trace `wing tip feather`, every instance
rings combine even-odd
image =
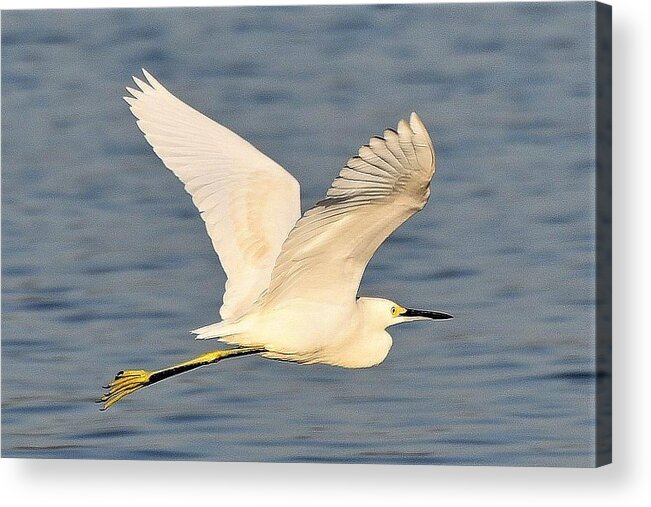
[[[132,76],[132,78],[135,84],[140,88],[141,92],[142,92],[146,93],[150,87],[149,85],[142,80],[136,76]]]
[[[412,130],[416,133],[427,133],[427,130],[419,115],[416,112],[412,112],[410,115],[409,123]]]
[[[397,131],[399,135],[406,135],[410,136],[414,134],[413,133],[409,124],[405,119],[400,119],[397,126]]]
[[[137,90],[131,87],[127,86],[125,88],[129,94],[130,93],[134,98],[137,98],[142,95],[143,92],[139,90]]]
[[[410,125],[417,125],[422,124],[422,122],[418,114],[414,111],[413,110],[410,114],[409,119]]]
[[[152,88],[156,90],[163,90],[165,89],[156,78],[143,67],[141,70],[143,74],[143,75],[147,80]]]

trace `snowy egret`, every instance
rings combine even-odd
[[[177,99],[143,68],[146,82],[134,77],[138,89],[127,88],[131,96],[125,97],[141,131],[163,163],[184,183],[202,217],[228,279],[218,322],[192,331],[201,340],[214,338],[237,347],[212,351],[185,362],[158,371],[128,370],[119,372],[100,401],[103,411],[125,396],[164,379],[227,358],[255,354],[272,359],[308,364],[321,363],[350,368],[367,368],[383,362],[392,345],[392,339],[385,329],[392,325],[423,319],[448,319],[453,317],[442,312],[409,309],[387,299],[356,297],[364,270],[379,245],[400,225],[425,206],[430,194],[430,182],[435,170],[435,154],[429,134],[416,113],[398,123],[397,130],[386,129],[381,137],[373,137],[343,168],[322,200],[300,217],[300,184],[285,170],[242,138]]]

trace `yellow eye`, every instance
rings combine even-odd
[[[405,313],[406,309],[399,305],[395,305],[391,307],[391,313],[392,317],[397,317],[402,315]]]

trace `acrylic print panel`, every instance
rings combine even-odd
[[[592,2],[115,10],[2,12],[2,453],[4,457],[558,466],[588,467],[609,462],[610,378],[609,9]],[[227,345],[194,341],[188,331],[217,321],[226,279],[199,214],[177,178],[165,168],[141,134],[122,96],[144,67],[178,98],[239,134],[285,168],[300,182],[303,212],[322,199],[341,168],[367,141],[416,111],[434,140],[437,164],[428,205],[388,237],[369,262],[358,295],[384,298],[400,303],[364,316],[378,329],[391,322],[384,309],[405,317],[403,307],[449,312],[455,319],[406,323],[389,329],[394,344],[382,364],[363,369],[297,364],[252,355],[193,370],[131,394],[103,413],[94,402],[118,369],[161,368]],[[350,291],[309,313],[316,327],[339,321]],[[234,198],[231,206],[253,206],[279,187],[265,183],[250,200]],[[367,227],[351,238],[341,217],[340,251],[368,237]],[[157,102],[150,107],[155,122],[175,121],[170,113]],[[233,158],[249,151],[233,141],[219,147]],[[163,134],[180,135],[189,125],[178,121]],[[178,142],[201,142],[208,126]],[[270,209],[261,221],[291,203],[291,196]],[[410,182],[422,170],[411,164],[406,173]],[[257,232],[249,226],[233,229],[231,235]],[[313,282],[305,293],[318,295],[320,287]],[[371,352],[358,351],[353,356],[367,361]]]

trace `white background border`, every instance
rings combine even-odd
[[[376,505],[509,506],[651,506],[651,468],[649,464],[651,419],[649,379],[651,354],[651,338],[644,323],[648,313],[649,251],[651,169],[647,156],[649,144],[649,109],[651,30],[650,2],[643,0],[610,0],[613,7],[614,62],[613,77],[614,158],[613,163],[614,264],[613,269],[614,295],[614,464],[598,469],[572,469],[420,466],[141,462],[0,459],[0,494],[3,505],[76,505],[109,506],[210,504],[221,505],[315,505]],[[146,7],[196,5],[251,5],[325,3],[378,3],[359,1],[189,0],[134,0],[130,1],[70,0],[52,2],[32,0],[0,0],[2,9],[31,8]]]

